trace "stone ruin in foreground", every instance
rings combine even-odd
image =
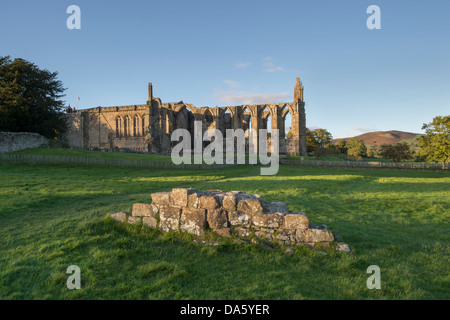
[[[288,211],[285,202],[263,202],[262,196],[238,191],[225,192],[220,190],[206,191],[199,191],[187,188],[176,188],[169,192],[160,192],[151,194],[152,203],[148,204],[142,203],[134,203],[131,214],[124,212],[115,213],[111,215],[114,220],[134,224],[140,224],[152,228],[158,228],[163,232],[174,232],[178,231],[185,232],[202,237],[208,228],[221,237],[235,237],[241,239],[258,239],[264,242],[284,244],[288,245],[305,244],[313,247],[319,244],[326,247],[333,242],[337,242],[337,251],[349,251],[348,245],[339,241],[325,225],[311,225],[308,217],[302,212]]]

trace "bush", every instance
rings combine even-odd
[[[314,155],[315,157],[333,155],[341,155],[340,149],[335,146],[335,145],[331,145],[327,147],[317,147],[314,151]]]
[[[404,142],[400,142],[394,145],[382,145],[380,151],[380,155],[384,158],[392,159],[394,162],[398,162],[412,158],[412,154],[409,145],[408,145]]]
[[[367,148],[362,140],[358,140],[357,138],[351,138],[347,143],[347,149],[348,147],[347,154],[349,158],[356,160],[362,160],[362,156],[363,157],[367,156]]]

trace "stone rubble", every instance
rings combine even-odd
[[[184,232],[202,237],[205,231],[209,229],[220,237],[235,237],[239,239],[283,244],[289,246],[303,244],[313,247],[329,247],[332,242],[337,243],[336,251],[350,252],[349,246],[341,241],[324,225],[312,225],[305,213],[296,211],[288,211],[285,202],[264,202],[261,196],[238,191],[225,192],[220,190],[200,191],[188,188],[175,188],[170,192],[160,192],[151,194],[152,203],[133,203],[131,215],[124,212],[112,213],[110,217],[119,222],[134,224],[142,224],[151,228],[157,228],[163,232]],[[293,250],[286,250],[292,254]]]

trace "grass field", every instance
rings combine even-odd
[[[221,170],[196,172],[60,166],[0,164],[0,299],[450,299],[450,173],[361,170],[308,169],[282,165],[277,176],[259,176],[259,168],[252,166],[240,166]],[[161,236],[158,232],[113,222],[107,214],[129,209],[134,202],[150,202],[150,192],[169,190],[178,186],[205,189],[239,190],[263,195],[265,201],[285,201],[290,209],[305,211],[313,224],[325,224],[353,249],[352,255],[326,249],[316,250],[301,247],[291,256],[280,250],[266,251],[257,246],[225,243],[219,246],[203,246],[190,242],[180,242],[172,235]],[[71,264],[81,268],[82,290],[68,290],[66,269]],[[377,264],[381,270],[381,290],[368,290],[366,268]]]
[[[166,155],[152,154],[131,153],[117,152],[107,152],[84,150],[71,149],[59,148],[32,148],[30,149],[25,149],[17,151],[12,154],[35,155],[44,155],[62,156],[83,157],[94,158],[111,159],[134,160],[144,161],[163,162],[171,162],[171,157]]]

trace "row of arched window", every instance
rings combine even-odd
[[[145,117],[136,116],[132,117],[128,116],[122,117],[120,116],[116,118],[116,137],[120,138],[121,137],[139,137],[144,136],[145,128]]]

